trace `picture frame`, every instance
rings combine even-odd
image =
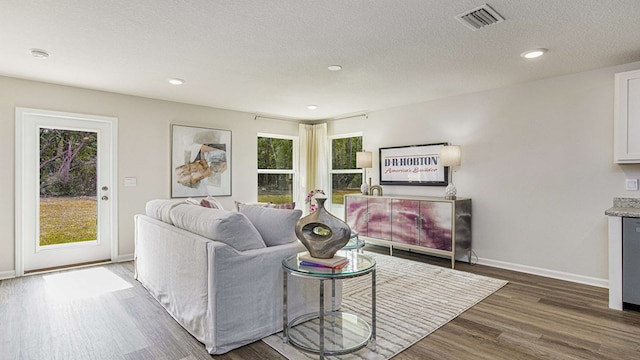
[[[231,141],[232,135],[230,130],[171,124],[171,198],[215,196],[231,196],[232,145]]]
[[[381,185],[399,185],[422,186],[448,186],[449,168],[445,167],[440,164],[440,149],[449,143],[444,142],[442,143],[437,143],[417,145],[401,146],[379,148],[379,177]]]

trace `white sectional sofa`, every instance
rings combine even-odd
[[[153,200],[147,204],[146,215],[135,215],[135,277],[179,324],[205,345],[209,354],[220,354],[255,341],[282,330],[282,313],[283,301],[282,286],[283,272],[281,264],[283,258],[306,250],[294,235],[294,225],[301,214],[301,210],[287,210],[253,206],[243,207],[237,212],[205,208],[178,200]],[[317,311],[319,296],[319,285],[316,281],[292,277],[288,283],[289,300],[288,305],[290,319],[305,313]],[[337,284],[337,303],[340,304],[342,289],[341,284]]]

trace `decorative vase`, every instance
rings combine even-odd
[[[298,220],[295,227],[295,233],[298,238],[308,250],[312,257],[325,259],[334,257],[335,253],[348,243],[351,233],[351,229],[345,222],[331,214],[325,209],[324,204],[327,198],[316,198],[318,209],[314,212]]]
[[[362,195],[368,195],[369,191],[369,185],[367,183],[363,183],[360,188]]]
[[[456,199],[457,190],[455,186],[452,182],[449,182],[449,183],[445,189],[445,199],[449,199],[454,200]]]
[[[457,190],[454,184],[453,183],[453,175],[454,171],[452,166],[455,165],[459,165],[459,161],[458,163],[456,163],[451,166],[450,179],[449,179],[447,187],[445,189],[445,199],[454,200],[456,199]]]

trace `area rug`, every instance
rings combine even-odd
[[[377,331],[375,352],[368,346],[352,354],[324,357],[328,359],[350,360],[354,359],[381,360],[390,358],[422,339],[499,289],[507,283],[506,281],[385,255],[367,253],[376,259],[377,307]],[[371,279],[369,274],[361,277],[344,280],[342,311],[358,315],[370,322]],[[282,342],[282,332],[263,339],[263,341],[290,360],[317,359],[318,355],[301,351]]]

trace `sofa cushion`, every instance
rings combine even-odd
[[[244,205],[256,206],[267,207],[271,207],[272,204],[271,203],[259,202],[247,203],[243,203],[238,201],[234,201],[235,203],[235,210],[238,211],[239,211],[240,207]]]
[[[279,209],[261,206],[241,205],[239,208],[239,212],[245,215],[253,224],[262,237],[267,246],[274,246],[281,245],[293,242],[297,240],[295,233],[295,225],[302,215],[302,211],[298,209]]]
[[[146,203],[145,210],[146,215],[169,224],[173,225],[170,215],[171,210],[176,206],[180,204],[185,204],[185,199],[157,199],[155,200],[151,200]]]
[[[265,248],[265,244],[260,234],[249,220],[244,214],[221,210],[183,204],[175,206],[172,210],[170,215],[174,226],[197,234],[210,239],[222,242],[230,246],[239,251],[243,251],[252,249]]]

